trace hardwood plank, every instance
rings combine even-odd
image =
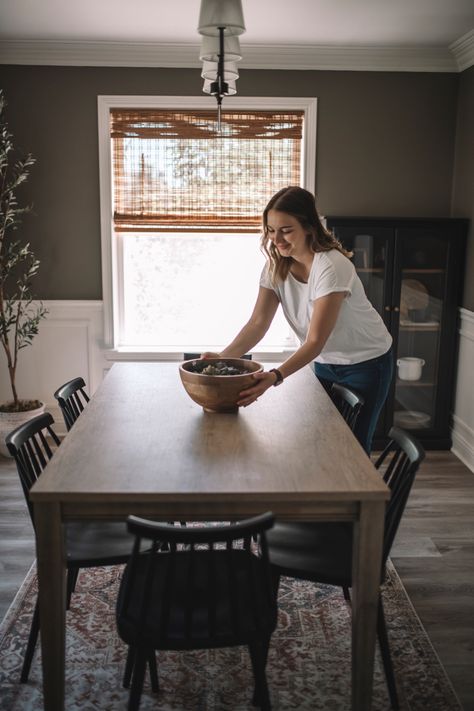
[[[0,455],[0,620],[4,616],[32,563],[35,557],[35,544],[34,533],[14,461]]]
[[[416,611],[420,618],[465,710],[473,711],[474,705],[474,474],[449,452],[428,452],[416,479],[392,553],[392,559]]]

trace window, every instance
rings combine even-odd
[[[112,349],[176,353],[186,350],[218,349],[231,339],[249,316],[257,294],[259,276],[265,260],[259,249],[261,211],[272,194],[283,186],[297,183],[314,190],[315,99],[232,99],[232,105],[224,113],[221,133],[216,132],[216,112],[209,109],[209,98],[193,99],[170,97],[99,97],[99,111],[104,302],[106,338]],[[277,351],[295,346],[294,339],[280,311],[259,349]]]

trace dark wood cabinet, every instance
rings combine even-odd
[[[391,390],[377,427],[375,445],[380,447],[386,439],[390,427],[394,424],[413,432],[428,449],[449,449],[451,445],[451,416],[455,386],[455,373],[458,307],[460,303],[464,265],[464,253],[468,221],[461,219],[443,219],[326,217],[327,225],[347,248],[353,251],[353,261],[369,299],[382,316],[394,340],[395,374]]]

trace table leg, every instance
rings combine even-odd
[[[37,501],[34,506],[39,590],[40,624],[40,633],[42,653],[44,704],[45,711],[63,711],[64,707],[65,636],[66,579],[66,571],[63,530],[61,523],[60,504],[47,502],[41,503]]]
[[[354,525],[353,554],[352,624],[352,711],[369,711],[371,707],[373,680],[373,671],[376,637],[376,628],[381,566],[385,501],[368,501],[360,504],[360,518]]]

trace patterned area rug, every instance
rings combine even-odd
[[[350,612],[340,589],[282,578],[279,600],[280,611],[278,628],[273,636],[267,670],[273,710],[349,711],[350,707]],[[70,711],[83,710],[113,711],[126,708],[128,692],[120,686],[126,651],[115,630],[114,607],[121,569],[117,568],[82,570],[67,618],[66,710]],[[161,690],[158,695],[152,694],[147,680],[140,707],[142,711],[241,711],[253,709],[251,702],[252,674],[246,648],[233,649],[161,654],[159,660]],[[403,711],[454,711],[461,706],[394,569],[390,564],[384,596],[392,650]],[[42,707],[41,674],[39,645],[31,670],[29,683],[23,686],[18,682],[36,591],[36,574],[32,568],[0,627],[0,709],[7,711],[39,711]],[[377,650],[374,684],[374,711],[390,709],[380,657]]]

